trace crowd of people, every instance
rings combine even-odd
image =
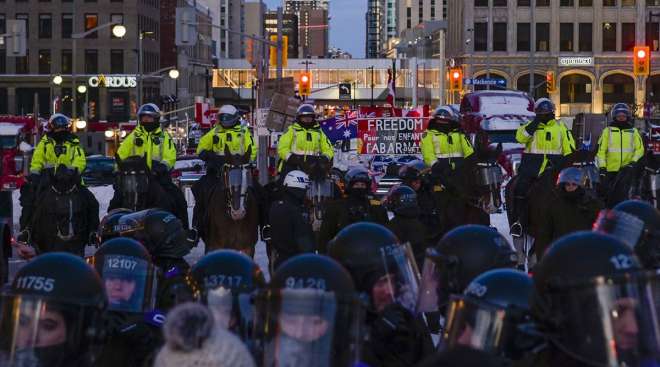
[[[98,204],[79,176],[86,160],[66,116],[57,114],[50,118],[49,131],[36,147],[28,183],[21,189],[21,234],[16,245],[19,255],[29,260],[2,290],[0,321],[0,366],[25,367],[157,366],[282,366],[554,366],[660,367],[660,211],[640,199],[608,203],[592,183],[596,178],[606,185],[616,180],[616,173],[640,160],[644,147],[627,105],[615,105],[610,115],[612,123],[601,136],[596,159],[600,172],[594,176],[580,166],[563,167],[566,158],[577,149],[570,131],[554,117],[554,104],[545,98],[535,104],[536,118],[518,129],[517,140],[525,146],[515,193],[514,231],[527,229],[527,193],[546,171],[558,172],[536,237],[538,262],[529,273],[521,270],[519,254],[509,240],[492,227],[473,224],[447,226],[443,204],[455,184],[450,178],[476,150],[460,128],[460,117],[449,107],[437,108],[421,141],[422,159],[400,168],[401,185],[393,188],[383,204],[372,196],[370,172],[360,167],[349,169],[334,195],[325,202],[320,226],[307,206],[310,182],[332,162],[333,149],[317,123],[313,105],[300,106],[296,123],[289,127],[278,144],[280,178],[271,184],[252,188],[265,207],[260,218],[268,233],[270,271],[261,268],[252,257],[236,250],[212,250],[193,265],[183,259],[197,243],[194,229],[209,221],[207,207],[213,187],[224,185],[223,167],[234,154],[254,160],[258,150],[236,107],[222,106],[216,126],[199,141],[198,156],[207,163],[207,173],[194,187],[196,202],[190,230],[184,199],[168,175],[177,157],[170,137],[161,129],[159,107],[149,103],[138,110],[139,124],[117,150],[119,164],[137,155],[146,160],[148,170],[176,204],[172,212],[154,208],[133,211],[119,206],[127,192],[118,180],[110,212],[98,221]],[[68,204],[48,203],[45,193],[52,188],[57,194],[78,190],[78,201],[68,198]],[[84,259],[83,246],[90,241],[99,246],[93,256]],[[58,219],[65,214],[78,219],[66,229]],[[41,226],[47,226],[52,238],[35,236]],[[44,209],[53,224],[37,220]]]

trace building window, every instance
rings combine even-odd
[[[23,20],[25,21],[26,33],[28,40],[30,36],[29,25],[29,15],[25,13],[21,13],[19,14],[17,13],[15,17],[15,19],[19,20]]]
[[[115,22],[118,24],[122,24],[124,23],[123,14],[111,14],[110,20],[112,21],[110,22]],[[114,32],[110,32],[110,35],[112,39],[117,39],[120,37],[116,37],[113,33]]]
[[[84,28],[85,32],[97,27],[98,25],[98,15],[96,14],[86,14],[84,15],[85,19]],[[97,38],[97,32],[92,32],[94,33],[89,34],[86,38]]]
[[[506,0],[493,0],[493,6],[496,7],[506,7],[508,1]]]
[[[64,13],[62,14],[61,37],[63,39],[70,39],[72,34],[73,28],[73,18],[72,14],[68,13]]]
[[[592,7],[593,5],[593,0],[580,0],[579,2],[579,6],[582,7]]]
[[[617,5],[617,0],[603,0],[603,6],[612,7],[616,7]]]
[[[51,14],[39,14],[39,38],[45,39],[49,39],[52,38],[52,18]]]
[[[120,74],[124,72],[124,57],[123,50],[119,49],[113,49],[112,51],[111,49],[110,62],[110,68],[111,73],[116,74]]]
[[[423,22],[423,11],[424,7],[423,0],[419,0],[418,5],[418,21],[419,23]]]
[[[85,73],[88,74],[97,74],[98,72],[98,52],[97,50],[93,50],[87,49],[89,50],[85,50]]]
[[[407,23],[407,27],[405,27],[409,29],[412,28],[412,22],[411,17],[412,11],[411,7],[407,7],[406,9]]]
[[[621,51],[633,51],[636,42],[636,34],[635,23],[622,23],[622,29],[621,36],[622,46]]]
[[[474,23],[474,51],[487,51],[488,30],[487,23]]]
[[[0,49],[0,74],[6,74],[6,52],[3,48],[1,51]]]
[[[531,36],[531,32],[530,23],[517,23],[517,51],[521,52],[522,51],[530,51],[531,44],[530,40]]]
[[[560,52],[570,52],[574,51],[573,39],[574,33],[574,27],[573,23],[560,23]]]
[[[61,73],[66,74],[71,74],[72,72],[72,51],[67,49],[63,49],[61,52]]]
[[[603,23],[602,32],[603,51],[617,51],[616,32],[616,23]]]
[[[593,48],[592,47],[593,36],[592,23],[579,23],[579,52],[592,52]]]
[[[15,57],[15,66],[16,74],[28,74],[29,72],[29,50],[26,51],[26,56],[22,57]]]
[[[550,0],[536,0],[536,6],[539,7],[548,7],[550,4]]]
[[[574,5],[574,0],[561,0],[560,2],[560,6],[565,7],[573,7]]]
[[[489,1],[487,0],[475,0],[474,2],[474,6],[477,7],[488,7],[489,5]]]
[[[49,50],[39,50],[38,57],[38,70],[39,74],[50,74],[51,72],[51,51]]]
[[[550,23],[536,23],[536,52],[548,52],[550,49]]]
[[[507,51],[507,23],[493,23],[493,51]]]
[[[659,51],[660,41],[660,23],[646,23],[646,40],[647,46],[649,46],[652,51]]]
[[[622,0],[622,6],[626,7],[635,6],[636,4],[635,0]],[[647,5],[649,5],[648,3],[647,1]]]
[[[531,5],[531,1],[529,0],[518,0],[517,2],[517,6],[520,7],[529,7]]]
[[[6,18],[5,14],[0,14],[0,34],[2,34],[6,33]]]

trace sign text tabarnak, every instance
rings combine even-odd
[[[360,140],[360,153],[365,154],[420,154],[419,143],[428,123],[428,119],[422,118],[395,118],[380,118],[360,119],[358,122],[358,137]]]

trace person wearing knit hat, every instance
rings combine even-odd
[[[255,367],[255,364],[246,346],[235,335],[220,327],[216,327],[213,315],[206,306],[194,303],[184,303],[173,309],[169,314],[163,330],[166,342],[156,357],[154,367]]]

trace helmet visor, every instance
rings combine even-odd
[[[514,346],[514,340],[516,333],[516,321],[520,319],[510,311],[474,300],[469,297],[459,296],[452,296],[447,313],[447,325],[443,337],[445,345],[449,348],[460,346],[465,346],[484,351],[494,355],[510,356]]]
[[[230,288],[220,287],[215,289],[209,290],[206,297],[207,303],[213,314],[217,325],[223,329],[230,330],[240,337],[245,342],[251,342],[254,325],[254,307],[252,294],[248,293],[241,293],[237,291],[232,291]],[[240,277],[227,276],[226,279],[236,279]]]
[[[152,310],[155,304],[156,283],[155,270],[153,265],[142,259],[130,256],[120,255],[107,255],[103,257],[103,264],[99,266],[104,284],[109,304],[108,305],[108,310],[127,312],[144,312]]]
[[[590,281],[555,289],[551,294],[555,316],[563,321],[557,333],[558,339],[556,343],[589,364],[605,366],[628,366],[655,365],[660,363],[660,330],[659,317],[656,307],[660,283],[657,273],[638,272],[610,278],[598,277]],[[612,258],[620,266],[626,266],[621,262],[626,259]]]
[[[334,186],[333,181],[329,179],[324,180],[311,182],[306,192],[307,198],[312,201],[319,199],[331,198],[334,197]]]
[[[2,312],[0,320],[0,365],[14,367],[35,366],[73,366],[86,351],[86,328],[91,321],[88,307],[78,305],[57,303],[33,296],[2,296]],[[34,281],[31,287],[36,287],[38,281],[44,281],[43,286],[48,287],[48,279],[37,279],[40,277],[25,277]]]
[[[239,116],[232,114],[220,113],[222,114],[218,114],[218,119],[221,125],[226,128],[235,127],[233,126],[237,125],[240,120]]]
[[[413,312],[414,313],[419,291],[419,271],[410,244],[408,243],[402,245],[396,244],[380,248],[380,259],[381,265],[378,270],[374,269],[373,271],[367,273],[365,279],[370,286],[370,298],[374,309],[379,312],[385,308],[389,304],[396,303]]]
[[[262,362],[258,365],[297,367],[310,366],[324,367],[337,366],[354,366],[358,361],[362,319],[360,304],[356,296],[341,295],[315,288],[262,291],[258,296],[256,304],[260,355]],[[317,284],[324,280],[312,279],[299,279],[307,285],[308,280]],[[290,278],[295,287],[298,280]]]
[[[594,231],[611,235],[620,240],[631,248],[634,248],[637,244],[642,236],[644,229],[644,222],[640,219],[628,213],[616,210],[601,210],[598,217],[595,222],[593,227]]]

